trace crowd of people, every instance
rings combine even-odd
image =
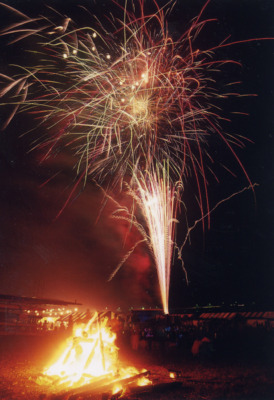
[[[169,317],[161,319],[152,319],[144,322],[138,321],[121,324],[116,333],[117,334],[118,346],[126,347],[136,352],[139,351],[157,353],[163,356],[173,353],[182,356],[186,356],[203,359],[211,359],[224,355],[254,355],[259,357],[270,356],[272,348],[272,354],[273,356],[274,342],[274,331],[269,324],[265,323],[254,326],[249,326],[244,319],[238,318],[229,321],[225,320],[215,320],[201,321],[195,325],[190,322],[186,322],[182,319],[178,318],[174,322]]]

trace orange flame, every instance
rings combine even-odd
[[[116,393],[123,389],[121,385],[118,381],[140,374],[140,371],[133,367],[122,368],[118,358],[118,348],[115,344],[116,335],[110,329],[107,325],[108,318],[100,319],[96,312],[88,323],[75,326],[73,330],[73,336],[69,338],[68,342],[66,347],[58,358],[54,363],[44,370],[44,375],[53,378],[57,384],[67,387],[79,387],[96,381],[96,379],[105,378],[109,382],[113,382],[113,393]],[[137,380],[136,384],[141,386],[151,383],[147,378],[143,377]]]

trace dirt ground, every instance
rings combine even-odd
[[[184,399],[189,400],[269,400],[274,399],[274,370],[272,357],[240,357],[236,354],[220,358],[216,357],[209,359],[194,359],[191,354],[182,356],[175,347],[167,349],[164,355],[157,350],[148,351],[144,350],[135,352],[125,349],[121,352],[121,356],[128,365],[133,365],[139,368],[148,368],[155,382],[162,382],[166,380],[170,369],[178,371],[182,374],[178,379],[180,386],[170,387],[166,390],[162,387],[157,392],[146,394],[137,394],[130,399],[137,400],[180,400]],[[54,355],[56,349],[62,341],[60,337],[14,336],[0,336],[0,400],[39,400],[50,399],[54,389],[51,385],[38,385],[36,382],[44,367]]]

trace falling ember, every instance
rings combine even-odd
[[[74,326],[73,336],[69,338],[66,347],[56,361],[44,370],[44,377],[51,379],[58,387],[65,388],[86,388],[89,384],[93,389],[107,386],[114,393],[124,390],[125,383],[131,382],[130,377],[135,378],[136,385],[141,386],[150,384],[150,381],[145,377],[146,371],[139,371],[133,367],[124,367],[118,359],[118,349],[115,343],[116,335],[113,333],[108,325],[108,318],[100,318],[96,312],[88,323]]]

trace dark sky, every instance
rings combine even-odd
[[[60,216],[56,218],[73,188],[74,171],[71,156],[65,152],[43,164],[39,163],[40,153],[28,152],[32,136],[19,137],[33,124],[29,116],[20,115],[14,119],[6,131],[1,132],[0,143],[0,176],[2,188],[0,198],[0,293],[30,296],[51,297],[82,302],[89,307],[160,305],[155,268],[146,248],[139,246],[126,264],[111,282],[107,282],[108,277],[129,249],[139,237],[133,229],[129,234],[124,223],[110,218],[115,206],[110,201],[102,210],[103,198],[102,192],[90,181],[65,209]],[[241,68],[225,68],[218,82],[221,91],[224,81],[242,80],[241,93],[258,93],[257,97],[236,98],[221,104],[224,115],[233,118],[231,123],[223,122],[223,130],[243,135],[254,141],[238,153],[252,181],[260,184],[255,190],[255,200],[252,191],[246,191],[220,206],[211,216],[211,229],[203,231],[199,225],[191,234],[191,242],[185,246],[183,256],[190,282],[188,286],[179,263],[175,261],[172,269],[170,303],[172,307],[238,302],[262,306],[269,308],[273,307],[273,187],[273,63],[274,41],[259,41],[230,47],[216,53],[217,58],[229,58],[243,63]],[[272,0],[212,0],[204,13],[204,18],[217,18],[219,22],[209,23],[197,40],[197,47],[204,49],[219,44],[226,36],[231,35],[231,41],[273,36],[274,4]],[[212,152],[220,182],[210,182],[209,197],[211,206],[248,185],[243,173],[231,155],[220,146],[212,143]],[[175,36],[186,29],[190,20],[199,13],[205,1],[195,0],[179,0],[170,19],[170,32]],[[82,4],[101,17],[106,8],[113,9],[109,1],[100,2],[101,8],[92,1],[51,1],[44,2],[53,6],[76,21],[86,19],[75,4]],[[16,53],[6,45],[7,40],[1,38],[1,72],[8,74],[12,63],[24,63],[24,53],[23,44],[16,48]],[[7,3],[32,16],[48,12],[40,0],[14,0]],[[198,209],[193,204],[193,195],[196,189],[190,180],[183,194],[184,200],[188,207],[189,224],[199,217]],[[177,229],[177,243],[182,243],[185,233],[184,217]],[[234,171],[235,178],[218,166],[218,162],[223,163]],[[5,27],[8,19],[7,13],[0,11],[1,26]],[[233,111],[249,112],[249,117],[233,115]],[[125,205],[130,201],[120,194],[119,199]]]

